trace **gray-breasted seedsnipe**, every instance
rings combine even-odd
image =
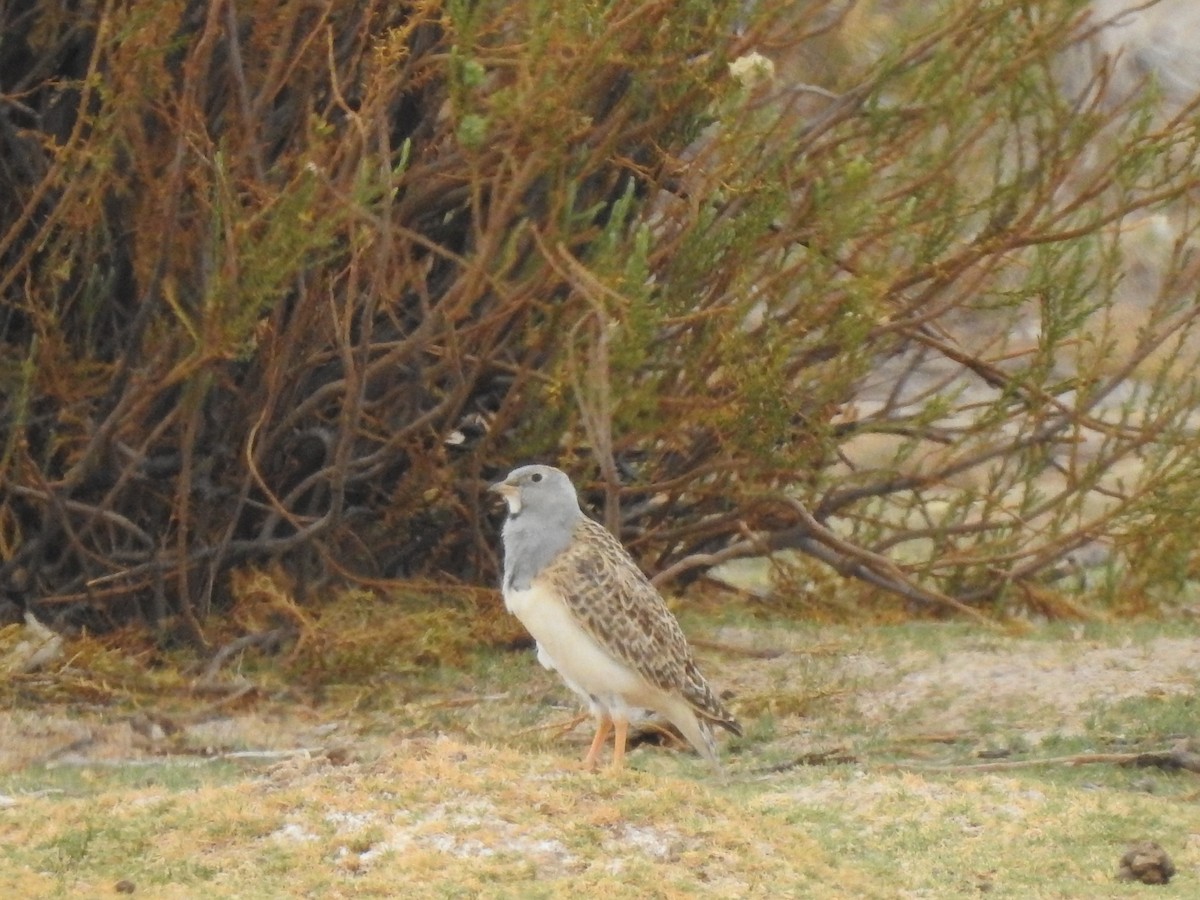
[[[584,763],[592,769],[610,731],[615,731],[613,769],[623,766],[630,712],[648,708],[666,717],[709,762],[720,768],[712,724],[741,735],[740,727],[698,670],[681,628],[661,597],[614,536],[581,512],[575,489],[565,473],[550,466],[532,465],[518,468],[490,488],[505,498],[509,512],[503,531],[505,557],[502,587],[506,606],[535,638],[539,662],[559,675],[588,704],[597,721],[597,731]]]

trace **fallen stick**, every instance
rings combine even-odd
[[[167,753],[145,758],[133,759],[129,758],[115,759],[76,757],[51,761],[45,765],[47,769],[60,768],[68,766],[115,768],[163,765],[199,766],[210,762],[236,760],[269,761],[298,757],[316,758],[327,752],[326,747],[296,748],[276,750],[252,750],[206,753],[201,750],[192,753],[184,752]]]
[[[1139,768],[1154,767],[1169,771],[1183,770],[1200,774],[1200,754],[1192,752],[1183,747],[1177,747],[1169,750],[1132,753],[1096,753],[1023,760],[996,761],[981,763],[943,764],[901,763],[883,765],[879,768],[929,772],[990,772],[1059,765],[1074,766],[1096,764],[1110,764]]]
[[[693,647],[727,654],[759,659],[773,659],[781,657],[791,652],[780,648],[758,648],[736,645],[718,641],[692,637],[689,642]]]

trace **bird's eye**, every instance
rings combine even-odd
[[[543,481],[543,475],[540,473],[535,473],[531,476],[531,480],[536,483]]]

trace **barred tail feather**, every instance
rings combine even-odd
[[[729,711],[716,696],[709,685],[700,674],[693,662],[687,666],[688,680],[684,686],[683,695],[700,717],[707,722],[717,725],[740,737],[743,733],[740,725]]]

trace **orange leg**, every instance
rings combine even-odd
[[[598,718],[596,735],[584,760],[584,767],[589,770],[595,770],[597,766],[597,758],[613,726],[613,720],[607,715],[603,715]]]
[[[614,749],[611,768],[614,772],[619,770],[623,767],[625,755],[629,721],[623,716],[614,721],[615,728]]]

